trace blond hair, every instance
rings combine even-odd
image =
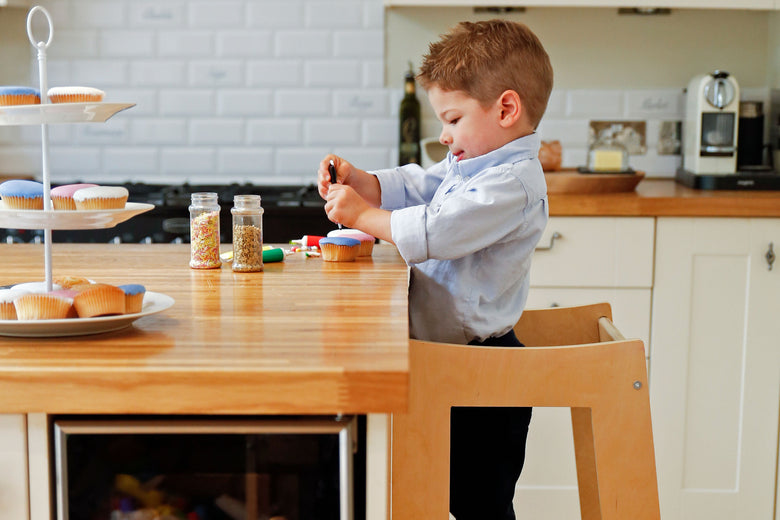
[[[422,87],[426,90],[434,86],[446,91],[461,90],[484,106],[491,104],[506,90],[514,90],[519,95],[530,124],[536,128],[545,111],[553,83],[553,73],[549,58],[541,43],[534,33],[524,24],[503,20],[490,20],[477,22],[461,22],[438,41],[430,44],[417,77]]]

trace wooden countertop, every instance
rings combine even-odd
[[[668,179],[649,179],[645,178],[637,186],[635,191],[621,193],[565,194],[549,194],[550,216],[652,216],[717,217],[780,217],[780,191],[759,191],[693,190]]]
[[[233,273],[227,264],[220,270],[193,270],[188,267],[189,245],[143,245],[53,244],[53,276],[72,274],[112,284],[141,283],[150,291],[166,294],[176,300],[172,308],[138,320],[128,329],[95,335],[53,338],[0,337],[0,413],[159,414],[318,414],[391,412],[405,409],[407,403],[408,363],[407,268],[393,246],[376,245],[373,256],[350,263],[330,263],[296,254],[279,263],[267,264],[263,273]],[[2,285],[44,279],[43,245],[1,244]]]

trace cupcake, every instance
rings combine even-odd
[[[20,209],[43,210],[43,185],[39,182],[27,180],[9,180],[0,184],[0,193],[4,206],[9,209]]]
[[[72,309],[73,299],[62,295],[50,293],[28,293],[20,296],[13,300],[18,320],[39,320],[62,319],[67,318]]]
[[[53,278],[53,283],[65,289],[71,289],[77,286],[82,285],[88,285],[93,283],[92,281],[86,278],[78,276],[68,275]]]
[[[73,199],[77,210],[124,209],[129,193],[126,188],[118,186],[97,186],[76,190],[73,194]]]
[[[53,87],[48,90],[48,98],[53,103],[65,103],[88,102],[101,102],[105,94],[102,90],[89,87],[73,86],[71,87]]]
[[[77,190],[90,187],[97,187],[97,184],[80,183],[82,184],[76,184],[62,185],[51,189],[50,194],[54,210],[76,210],[76,205],[73,199],[73,195]]]
[[[14,289],[4,289],[0,291],[0,320],[16,320],[17,318],[15,307],[13,302],[16,298],[25,293]]]
[[[125,313],[129,314],[142,312],[144,296],[146,291],[144,286],[139,284],[128,284],[117,286],[125,293]]]
[[[361,242],[357,239],[346,237],[327,237],[322,239],[319,242],[323,260],[338,262],[354,261],[359,251]]]
[[[0,106],[27,105],[40,104],[40,92],[36,89],[30,87],[16,86],[4,86],[0,88]]]
[[[340,229],[331,231],[326,235],[329,237],[347,237],[356,239],[360,241],[360,247],[357,256],[371,256],[375,240],[375,237],[371,235],[355,229]]]
[[[73,308],[73,301],[76,295],[78,294],[77,291],[70,289],[59,289],[46,293],[49,295],[57,296],[68,300],[72,304],[68,313],[65,317],[68,318],[77,318],[78,316],[74,306]]]
[[[125,312],[125,294],[123,290],[118,287],[106,284],[84,284],[73,287],[77,293],[73,299],[73,303],[79,318],[86,318],[98,316],[124,314]]]

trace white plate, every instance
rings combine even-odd
[[[154,204],[127,202],[124,209],[88,210],[30,210],[8,209],[0,203],[0,228],[23,229],[51,229],[55,230],[74,229],[93,229],[110,228],[139,214],[154,209]]]
[[[31,337],[53,337],[87,335],[108,332],[121,329],[129,326],[137,319],[166,310],[174,304],[173,298],[164,294],[147,291],[144,297],[143,307],[141,313],[85,318],[22,321],[16,320],[0,320],[0,336]]]
[[[7,125],[30,125],[48,123],[104,122],[120,111],[133,107],[135,103],[82,102],[84,103],[56,103],[33,105],[0,106],[0,126]]]

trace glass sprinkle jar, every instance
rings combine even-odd
[[[238,272],[255,272],[263,270],[262,215],[264,211],[261,206],[261,197],[257,195],[234,195],[234,206],[231,210],[232,217],[233,245],[233,253],[232,270]]]
[[[196,269],[221,268],[220,249],[220,209],[217,193],[206,192],[191,193],[191,205],[189,206],[190,218],[191,255],[190,267]]]

